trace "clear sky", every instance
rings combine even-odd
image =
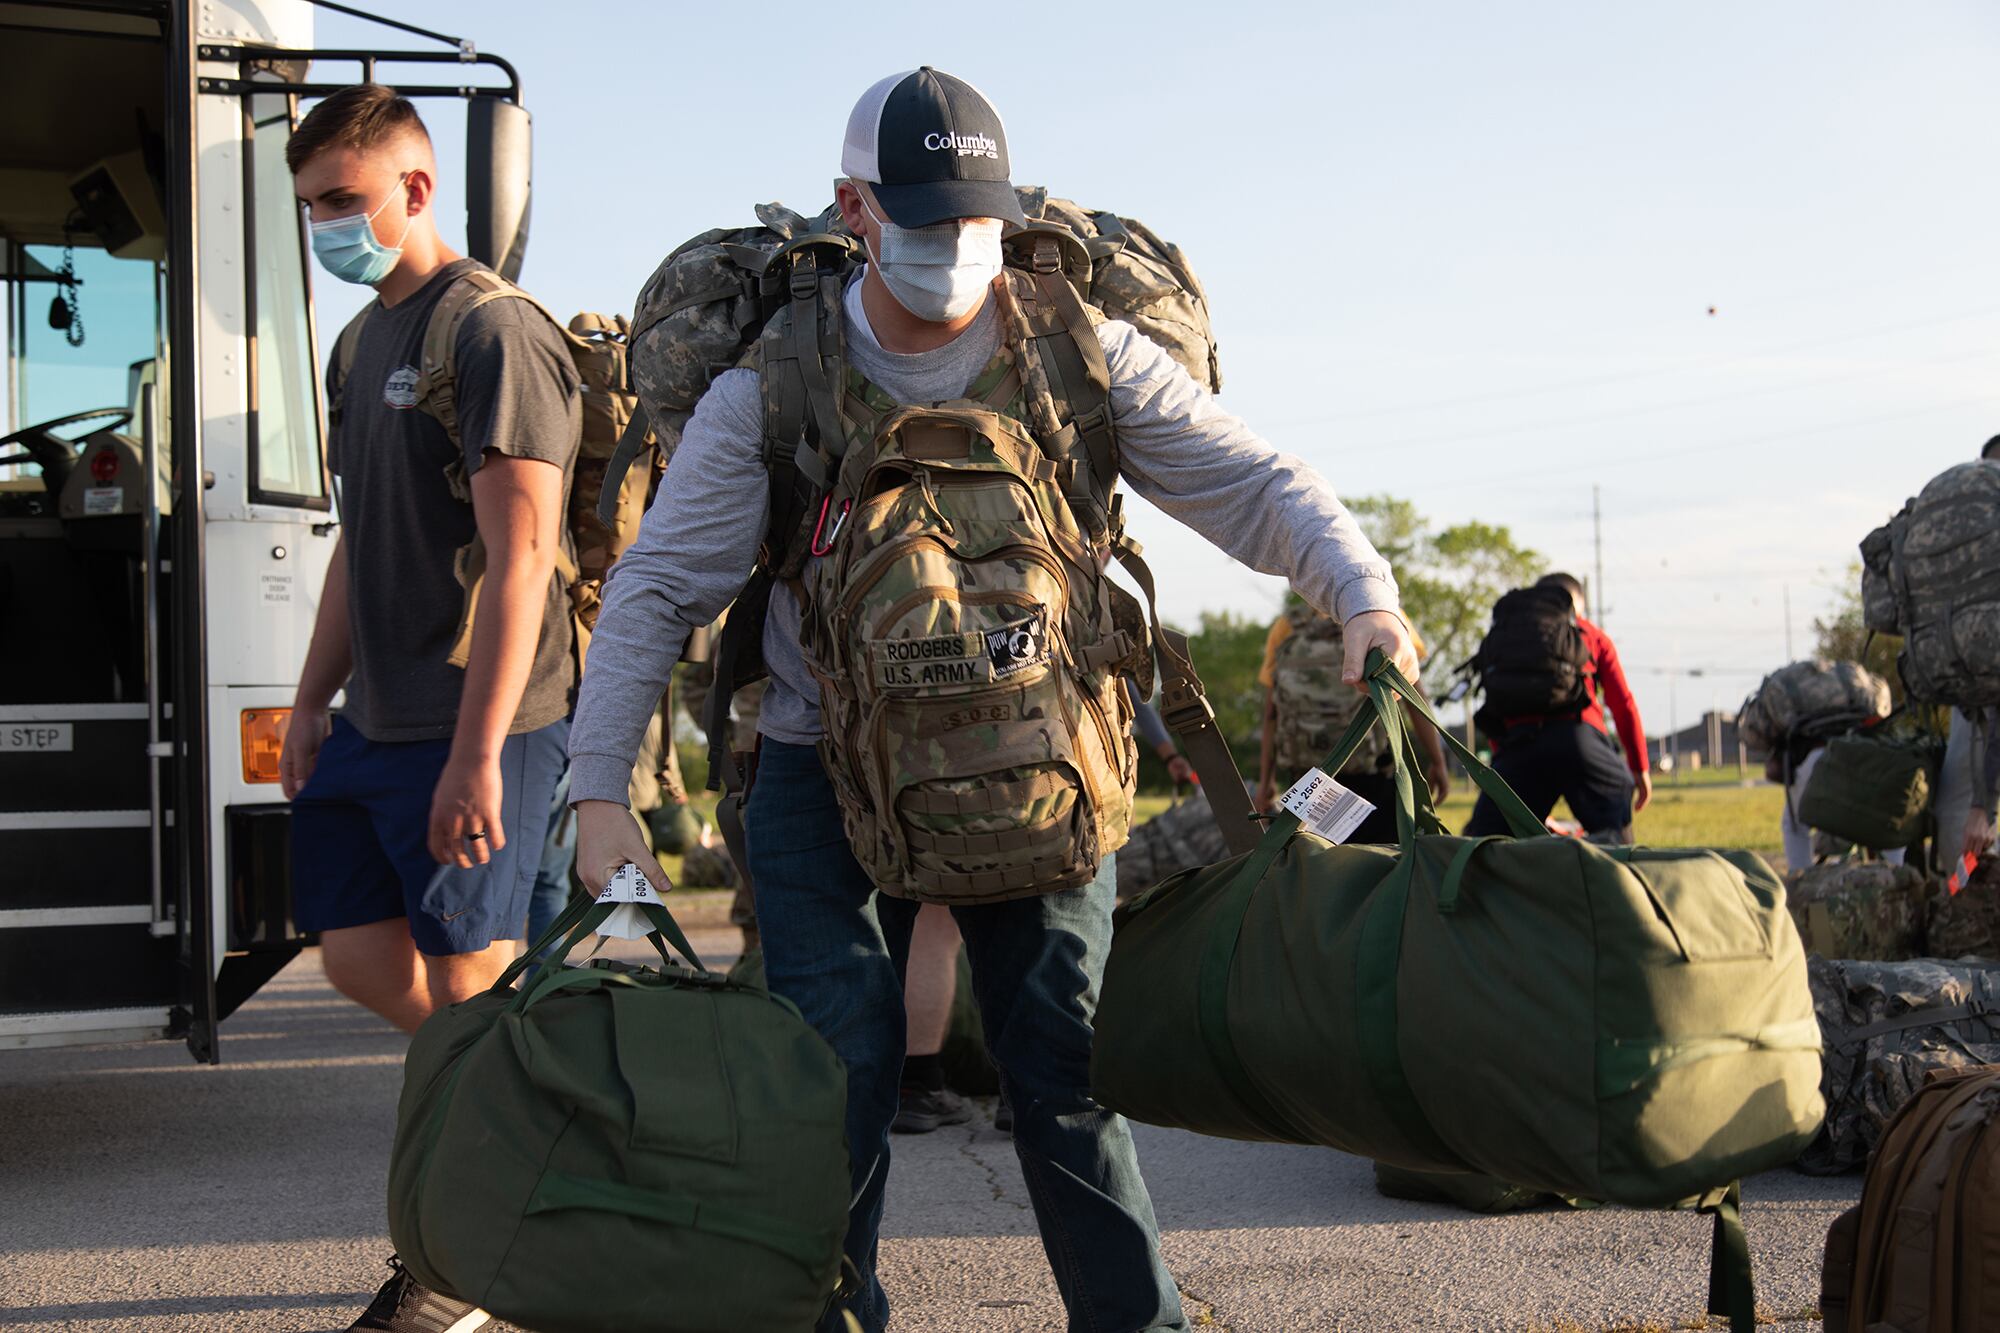
[[[1209,290],[1226,383],[1221,400],[1279,446],[1313,461],[1342,493],[1404,495],[1437,520],[1497,522],[1577,575],[1590,575],[1592,484],[1602,486],[1605,624],[1620,646],[1652,730],[1739,702],[1761,673],[1786,661],[1786,589],[1794,655],[1803,655],[1864,534],[1928,478],[2000,431],[2000,179],[1992,135],[2000,122],[2000,7],[1966,0],[1897,6],[1839,0],[1669,3],[1155,4],[1132,8],[763,5],[382,1],[394,16],[469,38],[518,65],[537,133],[533,233],[523,282],[559,311],[626,308],[660,257],[699,230],[750,223],[752,203],[775,198],[810,214],[829,199],[848,107],[877,76],[928,62],[980,85],[1006,118],[1015,179],[1143,219],[1185,248]],[[1141,504],[1133,517],[1177,621],[1211,608],[1269,614],[1283,591]],[[418,40],[322,12],[320,41],[404,47]],[[438,103],[428,113],[452,174],[461,114]],[[321,274],[326,337],[356,300]],[[463,216],[455,179],[443,206]]]

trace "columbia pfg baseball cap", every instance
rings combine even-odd
[[[908,229],[967,217],[992,217],[1019,224],[1025,221],[1012,185],[1004,128],[994,106],[971,84],[927,66],[880,80],[864,93],[849,116],[842,156],[843,175],[873,185],[873,194],[891,222]]]

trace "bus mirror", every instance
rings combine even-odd
[[[475,96],[469,100],[466,161],[468,252],[510,281],[518,279],[524,258],[529,229],[532,143],[531,116],[521,105],[492,96]]]

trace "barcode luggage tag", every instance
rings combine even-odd
[[[618,869],[597,898],[597,902],[619,904],[596,929],[596,934],[624,939],[642,939],[656,929],[640,908],[640,904],[661,905],[661,899],[647,878],[636,865],[628,862]]]
[[[1281,807],[1298,818],[1306,829],[1336,844],[1345,842],[1375,809],[1374,805],[1358,795],[1318,768],[1311,768],[1280,799]]]

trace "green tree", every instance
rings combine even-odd
[[[1426,676],[1431,687],[1442,687],[1483,636],[1494,602],[1506,591],[1533,581],[1546,567],[1542,555],[1517,543],[1507,527],[1474,520],[1435,530],[1411,501],[1388,495],[1370,495],[1347,502],[1366,533],[1396,571],[1404,609],[1430,649]],[[1190,648],[1222,730],[1246,773],[1255,773],[1266,690],[1258,680],[1270,621],[1226,611],[1202,613],[1199,630],[1190,636]],[[1154,790],[1160,776],[1148,755],[1142,757],[1142,783]]]
[[[1258,678],[1270,623],[1232,612],[1203,612],[1199,631],[1190,636],[1190,651],[1222,730],[1245,773],[1255,776],[1265,690]]]
[[[1425,673],[1427,686],[1438,689],[1474,651],[1484,634],[1493,605],[1506,591],[1528,584],[1547,569],[1543,555],[1518,543],[1507,526],[1472,520],[1435,530],[1411,501],[1387,495],[1373,495],[1347,502],[1366,533],[1395,569],[1405,613],[1431,650]]]
[[[1829,659],[1857,661],[1889,682],[1895,702],[1899,705],[1904,701],[1904,687],[1895,661],[1903,643],[1899,636],[1870,632],[1864,624],[1861,594],[1861,568],[1858,561],[1850,564],[1847,579],[1838,589],[1838,597],[1830,613],[1813,621],[1816,656]]]

